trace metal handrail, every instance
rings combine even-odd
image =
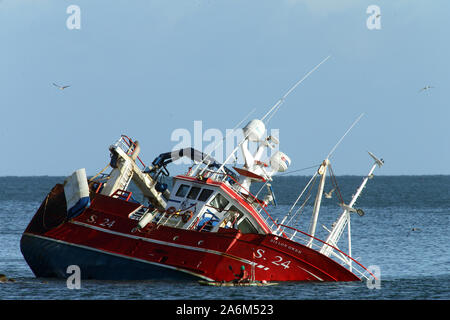
[[[369,270],[356,260],[336,247],[326,242],[296,228],[289,226],[280,224],[279,226],[287,228],[294,231],[302,234],[308,237],[318,241],[330,247],[338,252],[355,263],[362,268],[367,272],[375,279],[378,279]],[[342,261],[347,265],[349,265],[348,261],[346,261],[337,255],[333,252],[333,256],[337,257],[340,261]],[[363,273],[356,269],[356,271],[366,278]]]
[[[132,139],[125,135],[121,135],[121,137],[117,142],[117,144],[123,141],[128,148],[128,150],[124,150],[123,148],[121,149],[127,153],[127,155],[131,156],[134,153],[128,154],[129,150],[132,146],[133,150],[133,153],[136,149],[136,145],[132,140]],[[145,170],[146,166],[139,156],[137,156],[137,160],[139,161],[142,166],[141,170]]]
[[[230,178],[244,190],[250,195],[261,208],[262,209],[263,209],[267,216],[271,219],[272,223],[276,225],[277,227],[279,226],[278,224],[267,211],[264,207],[264,206],[259,199],[254,196],[250,191],[245,188],[235,179],[231,175],[227,174],[228,177]],[[268,227],[270,228],[269,225]]]

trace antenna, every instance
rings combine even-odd
[[[274,112],[273,113],[267,121],[268,122],[271,118],[278,110],[279,108],[290,93],[307,78],[315,71],[326,61],[332,56],[328,56],[317,65],[293,86],[289,89],[283,97],[279,99],[277,103],[261,118],[261,121],[265,121],[264,120],[273,110]],[[277,109],[277,110],[274,109],[278,108]]]
[[[209,157],[212,153],[213,152],[222,144],[224,140],[226,140],[228,136],[236,130],[251,114],[255,112],[256,108],[255,108],[247,114],[229,133],[220,141],[215,145],[213,149],[209,152],[207,156]],[[199,162],[196,167],[192,172],[194,172],[198,169],[202,162]]]
[[[364,114],[363,112],[353,123],[350,127],[336,144],[329,153],[326,158],[327,159],[329,159],[334,152],[338,146],[342,141],[345,137],[356,124],[361,119]]]
[[[367,151],[370,156],[374,159],[376,164],[381,168],[381,167],[384,163],[384,160],[383,159],[379,159],[372,153],[368,151]]]
[[[317,65],[310,71],[308,73],[286,92],[284,96],[259,120],[263,121],[270,113],[273,113],[272,114],[266,123],[270,120],[270,118],[274,115],[284,101],[290,93],[308,77],[315,71],[326,61],[332,56],[328,56]],[[219,169],[218,170],[219,172],[228,161],[234,154],[245,140],[247,137],[246,135],[243,140],[236,147],[230,154]],[[276,111],[274,108],[278,108]]]
[[[308,183],[298,197],[288,212],[285,216],[280,224],[284,224],[285,220],[289,217],[297,203],[303,195],[306,190],[318,173],[318,171],[316,171],[314,175],[311,178]],[[352,124],[349,128],[336,144],[331,150],[328,155],[325,159],[329,159],[339,145],[345,137],[356,124],[362,117],[364,114],[363,112]],[[369,155],[376,160],[377,163],[380,167],[380,163],[382,163],[382,160],[378,160],[374,155],[369,152]],[[277,230],[277,232],[280,228],[280,226]],[[290,221],[292,221],[292,217]]]

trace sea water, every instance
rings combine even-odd
[[[280,283],[276,286],[262,287],[216,287],[200,286],[196,281],[179,283],[174,281],[110,281],[82,280],[80,289],[70,289],[65,279],[50,279],[36,278],[26,263],[20,251],[20,237],[46,195],[55,184],[64,181],[64,177],[0,177],[0,272],[15,282],[0,283],[0,300],[95,300],[112,299],[135,300],[177,300],[181,299],[198,300],[212,299],[239,300],[359,300],[363,299],[378,300],[441,300],[450,298],[450,176],[375,176],[368,183],[355,207],[363,209],[364,216],[353,214],[351,222],[352,234],[352,256],[364,265],[378,268],[380,282],[376,285],[364,282],[334,283],[313,282]],[[341,211],[337,204],[341,196],[347,204],[361,182],[363,177],[351,176],[337,176],[339,190],[335,190],[331,199],[324,198],[320,214],[316,236],[324,240],[327,230],[337,218]],[[276,219],[282,219],[310,178],[305,176],[285,176],[276,178],[272,184],[278,205],[269,207],[269,213]],[[311,203],[307,203],[304,209],[291,221],[304,230],[311,220]],[[347,236],[344,232],[339,245],[346,252]],[[292,213],[302,204],[302,199]],[[324,191],[329,192],[329,185]]]

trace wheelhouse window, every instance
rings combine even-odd
[[[211,195],[213,192],[213,190],[207,189],[203,189],[200,194],[200,195],[197,200],[199,201],[203,201],[203,202],[208,200],[208,199]]]
[[[192,187],[188,194],[187,198],[195,200],[197,197],[201,189],[202,188],[196,187]]]
[[[235,206],[231,206],[228,210],[228,212],[226,216],[226,218],[234,224],[242,218],[244,214],[237,208]]]
[[[210,205],[215,208],[218,212],[222,212],[229,202],[222,194],[218,193],[210,202]]]
[[[225,228],[236,228],[236,222],[240,220],[242,218],[243,214],[243,213],[234,206],[231,206],[224,215],[224,217],[220,226],[220,227]]]
[[[242,233],[258,233],[257,229],[255,228],[248,218],[245,218],[244,220],[239,223],[238,228]]]
[[[243,233],[263,233],[260,227],[249,217],[244,217],[244,213],[235,206],[231,206],[227,211],[228,211],[223,221],[221,226],[227,228],[234,228],[239,230]]]
[[[176,191],[176,196],[179,197],[185,197],[190,187],[188,186],[190,185],[186,185],[182,184],[179,188],[177,192]]]

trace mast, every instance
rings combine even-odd
[[[351,258],[352,254],[352,250],[351,233],[351,221],[350,212],[351,211],[347,210],[347,223],[348,231],[347,229],[348,239],[348,254]],[[352,271],[352,260],[350,260],[349,263],[349,269],[351,273]]]
[[[330,162],[328,161],[334,152],[346,136],[356,124],[357,124],[364,114],[361,114],[352,124],[343,135],[330,151],[319,169],[313,176],[294,203],[289,211],[282,220],[281,224],[283,224],[287,218],[291,213],[293,209],[302,196],[305,191],[309,185],[318,174],[323,175],[319,188],[319,193],[317,194],[314,209],[311,223],[309,233],[310,235],[314,236],[315,231],[317,223],[318,213],[320,208],[320,204],[323,192],[323,187],[324,187],[326,171]],[[312,247],[313,238],[311,238],[308,243],[308,246]],[[291,239],[295,236],[296,232],[295,231]],[[276,232],[280,230],[279,226]],[[372,158],[374,156],[371,154]]]
[[[351,257],[351,244],[350,213],[359,211],[353,208],[353,207],[368,181],[373,175],[373,173],[376,167],[381,167],[384,163],[384,161],[375,157],[372,153],[368,152],[369,154],[375,161],[368,174],[363,180],[360,186],[357,190],[349,204],[350,205],[343,205],[344,210],[338,219],[335,223],[335,225],[328,236],[325,242],[328,243],[323,245],[320,251],[323,255],[329,256],[333,250],[328,244],[336,247],[339,240],[347,223],[348,223],[348,236],[349,254]]]
[[[309,231],[309,234],[312,236],[309,241],[307,245],[307,246],[311,248],[313,242],[313,238],[315,234],[319,212],[324,188],[327,169],[329,164],[329,160],[325,159],[321,165],[318,170],[318,174],[322,175],[318,189],[318,192],[315,200],[311,223]]]

